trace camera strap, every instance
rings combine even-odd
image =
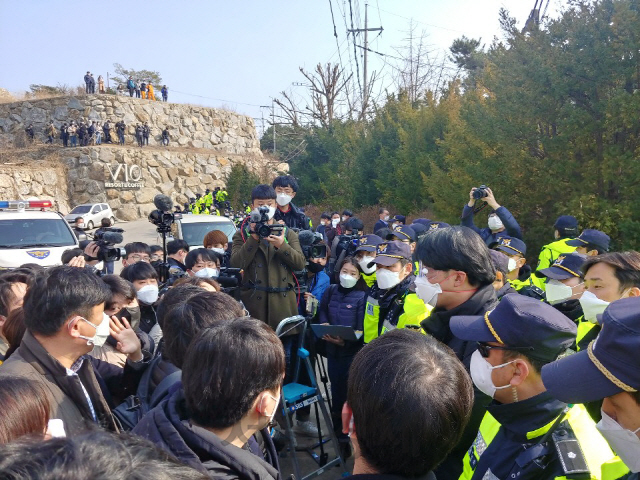
[[[478,213],[484,209],[489,204],[485,203],[484,204],[477,208],[474,208],[473,213],[474,215]]]

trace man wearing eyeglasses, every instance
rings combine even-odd
[[[149,263],[151,261],[150,256],[150,247],[146,243],[140,242],[132,242],[125,245],[125,255],[122,259],[123,268],[129,265],[142,261]]]
[[[547,392],[540,374],[543,366],[554,361],[565,352],[575,340],[577,329],[575,323],[550,305],[522,295],[506,295],[494,309],[482,315],[452,317],[450,326],[453,334],[464,341],[477,341],[478,348],[472,356],[470,369],[473,382],[478,389],[492,398],[475,440],[464,459],[461,480],[500,479],[511,478],[545,480],[571,478],[604,479],[607,466],[619,461],[597,429],[583,405],[567,405]]]

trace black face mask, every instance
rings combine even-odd
[[[312,262],[309,262],[309,264],[307,267],[308,271],[315,274],[320,272],[324,270],[325,266],[321,264]]]

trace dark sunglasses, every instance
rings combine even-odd
[[[489,358],[490,350],[494,349],[498,350],[517,351],[527,350],[534,351],[533,347],[505,347],[495,346],[489,345],[483,342],[477,342],[478,350],[483,358]]]

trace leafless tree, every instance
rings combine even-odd
[[[343,76],[344,70],[340,69],[339,65],[327,63],[324,67],[319,63],[313,72],[307,72],[300,66],[300,71],[310,83],[311,105],[305,108],[311,113],[313,119],[317,121],[324,127],[329,127],[336,116],[337,109],[341,105],[340,96],[344,90],[347,83],[351,78],[351,74],[343,81]]]
[[[395,73],[395,86],[397,90],[406,92],[410,101],[414,103],[422,98],[427,90],[431,90],[437,98],[449,79],[449,67],[446,56],[436,54],[434,50],[430,48],[427,42],[427,33],[423,30],[418,36],[414,22],[410,22],[405,43],[402,47],[395,49],[398,54],[399,59],[394,67]]]

